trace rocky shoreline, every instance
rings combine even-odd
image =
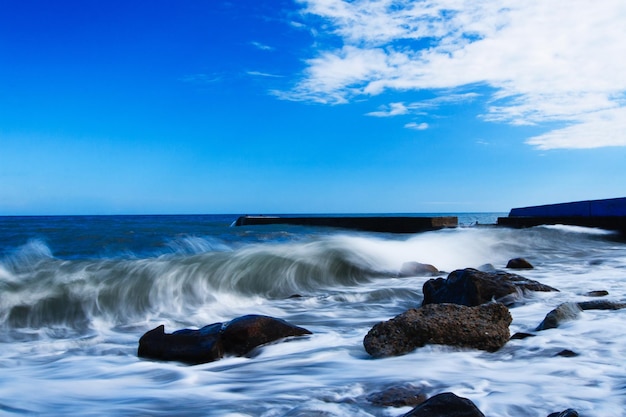
[[[468,268],[451,272],[446,279],[440,277],[427,280],[422,287],[424,298],[420,307],[410,309],[389,320],[375,324],[363,339],[364,350],[373,358],[379,360],[391,356],[403,355],[428,344],[445,345],[463,349],[477,349],[489,352],[497,351],[513,339],[523,339],[534,336],[533,332],[510,335],[509,329],[512,319],[510,310],[524,303],[525,297],[532,292],[558,292],[559,290],[514,273],[497,270],[490,264],[477,269]],[[184,362],[191,365],[215,361],[227,356],[245,356],[255,349],[267,344],[280,342],[291,338],[312,335],[311,331],[277,318],[258,315],[246,315],[225,323],[213,323],[197,330],[182,329],[167,335],[163,325],[147,332],[139,340],[138,356],[149,359]],[[384,391],[372,394],[367,398],[373,405],[392,407],[414,406],[413,410],[401,417],[433,417],[437,416],[472,417],[485,415],[469,400],[448,391],[429,397],[415,387],[392,387]],[[563,322],[576,319],[582,310],[616,310],[626,308],[626,303],[599,300],[563,303],[548,313],[543,321],[536,326],[535,332],[558,327]],[[433,276],[441,274],[435,266],[408,261],[398,272],[397,277],[420,276]],[[509,260],[506,268],[515,270],[532,269],[532,265],[522,257]],[[577,417],[577,410],[567,409],[549,414],[548,417]],[[568,357],[578,355],[574,350],[565,349],[557,355]],[[609,293],[601,290],[588,293],[588,297],[602,297]]]

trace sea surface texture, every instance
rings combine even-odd
[[[237,216],[136,216],[0,217],[0,415],[155,416],[401,416],[412,408],[375,405],[370,399],[388,388],[407,387],[429,396],[448,391],[469,399],[488,417],[541,416],[571,408],[584,417],[626,416],[626,310],[588,310],[550,330],[534,331],[549,311],[566,302],[591,301],[590,291],[607,291],[606,301],[626,302],[626,242],[611,232],[578,227],[558,226],[511,229],[492,226],[498,214],[459,214],[459,228],[401,235],[291,226],[231,227]],[[561,290],[528,294],[511,307],[511,334],[526,332],[535,336],[512,340],[495,353],[429,344],[403,356],[374,359],[363,348],[363,339],[372,326],[422,304],[422,286],[431,276],[399,277],[403,263],[415,261],[435,265],[444,279],[453,269],[491,267],[504,270],[509,258],[526,257],[536,268],[514,272]],[[145,332],[163,324],[166,332],[224,322],[246,314],[261,314],[279,318],[312,331],[312,335],[263,346],[243,357],[227,357],[215,362],[198,365],[140,359],[137,355],[138,340]]]

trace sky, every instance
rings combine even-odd
[[[347,0],[136,0],[0,0],[0,215],[98,214],[363,213],[508,212],[512,207],[626,196],[626,3],[622,0]]]

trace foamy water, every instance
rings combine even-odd
[[[561,290],[557,293],[533,293],[512,310],[511,332],[533,332],[548,312],[563,302],[591,300],[585,293],[594,290],[608,290],[607,300],[626,302],[626,244],[607,232],[584,228],[548,227],[514,230],[491,227],[468,227],[404,236],[303,229],[229,228],[220,222],[205,230],[186,223],[189,231],[174,229],[166,219],[140,221],[145,230],[157,230],[159,238],[139,239],[148,233],[129,226],[84,224],[94,240],[79,248],[75,231],[62,236],[43,231],[10,236],[5,222],[0,272],[0,369],[0,412],[8,415],[159,416],[399,416],[411,409],[373,406],[366,397],[390,387],[412,385],[430,396],[447,390],[471,400],[488,416],[542,416],[571,407],[584,416],[623,416],[626,396],[626,311],[586,310],[579,318],[522,340],[512,340],[496,353],[431,345],[399,357],[372,360],[362,346],[363,337],[374,324],[421,304],[422,286],[430,277],[396,277],[403,262],[417,261],[436,265],[444,276],[456,269],[490,264],[503,269],[508,259],[522,255],[537,267],[520,274]],[[280,318],[313,331],[313,335],[261,347],[245,358],[228,357],[216,362],[193,366],[137,358],[137,342],[143,333],[163,323],[167,332],[229,320],[245,314],[264,314]],[[124,247],[110,235],[131,236]],[[565,348],[578,353],[574,358],[556,355]]]

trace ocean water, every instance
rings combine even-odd
[[[550,310],[564,302],[590,300],[587,291],[607,290],[609,300],[626,302],[626,241],[608,231],[568,226],[537,227],[517,230],[491,226],[499,213],[459,214],[461,227],[417,234],[400,235],[290,226],[230,227],[237,216],[134,216],[0,217],[0,415],[167,416],[399,416],[412,409],[374,406],[367,397],[390,387],[414,386],[429,396],[448,391],[470,399],[489,417],[543,416],[572,407],[584,417],[626,416],[626,310],[587,310],[579,318],[522,340],[512,340],[496,353],[431,345],[399,357],[372,360],[363,348],[362,339],[373,325],[422,304],[422,286],[430,277],[397,277],[403,262],[416,261],[435,265],[444,277],[452,270],[489,264],[503,270],[509,258],[526,257],[536,268],[517,273],[559,289],[558,293],[532,293],[512,309],[511,333],[532,332]],[[191,366],[180,363],[146,360],[137,357],[138,339],[147,331],[163,323],[167,333],[183,328],[197,328],[248,314],[266,314],[312,330],[313,335],[263,346],[246,357],[228,357],[213,363]],[[556,355],[565,348],[578,353],[574,358]]]

